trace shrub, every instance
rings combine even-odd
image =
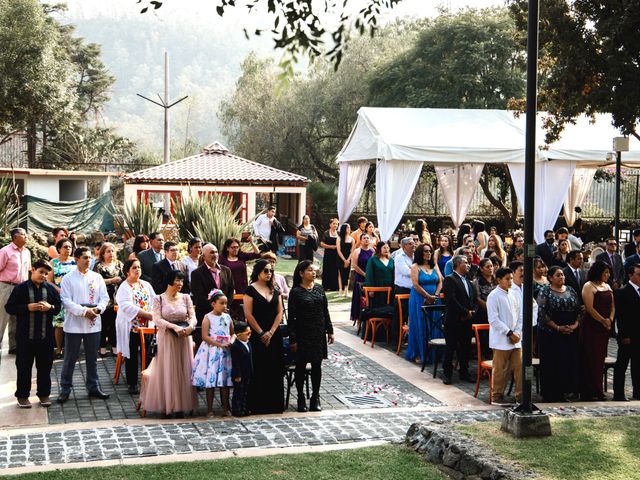
[[[48,262],[50,260],[47,247],[42,245],[32,236],[27,236],[26,248],[31,252],[31,260],[33,264],[37,260],[43,260]],[[4,237],[0,237],[0,248],[1,248],[7,245],[11,242],[11,237],[7,236],[2,236]]]
[[[127,203],[122,207],[118,207],[114,216],[114,220],[116,227],[120,229],[130,238],[132,238],[139,234],[149,234],[160,230],[161,222],[161,217],[155,209],[148,203],[141,200],[136,203]]]

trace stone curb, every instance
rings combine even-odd
[[[441,471],[454,480],[518,480],[535,478],[535,474],[531,472],[522,472],[517,470],[512,466],[507,466],[497,457],[488,454],[484,448],[478,445],[471,439],[447,427],[431,424],[413,423],[406,434],[405,444],[421,455],[425,460],[438,466]]]

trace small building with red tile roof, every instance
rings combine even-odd
[[[125,202],[144,200],[162,206],[168,194],[174,198],[195,194],[218,194],[231,196],[235,208],[241,207],[240,221],[244,223],[267,208],[271,204],[277,205],[279,214],[285,216],[294,224],[299,224],[306,211],[306,191],[309,181],[306,177],[255,162],[232,154],[225,146],[217,141],[205,147],[202,153],[164,164],[129,173],[124,176],[124,192]]]

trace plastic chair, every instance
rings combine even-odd
[[[409,301],[410,294],[398,294],[395,296],[397,304],[399,323],[399,334],[397,351],[397,355],[401,354],[400,353],[403,337],[408,334],[409,329],[408,322],[406,325],[403,321],[403,306],[402,301]]]
[[[488,375],[489,383],[489,404],[492,404],[492,374],[493,364],[492,360],[482,360],[481,344],[479,336],[479,331],[487,331],[491,328],[489,324],[472,324],[472,327],[476,341],[478,363],[477,374],[477,379],[475,388],[474,397],[477,397],[478,392],[481,379],[484,374]]]
[[[372,331],[371,348],[374,348],[375,337],[377,330],[380,325],[384,326],[386,330],[387,346],[389,343],[389,337],[392,317],[373,317],[368,319],[367,319],[365,328],[364,341],[363,343],[366,344],[370,325]],[[369,294],[386,293],[386,303],[388,306],[391,302],[391,287],[365,287],[363,289],[365,300],[365,308],[369,308]]]
[[[144,335],[152,334],[156,334],[156,326],[152,327],[138,327],[137,330],[140,335],[141,353],[141,371],[146,370],[146,345]],[[124,360],[122,353],[119,352],[117,356],[115,369],[114,376],[113,380],[114,384],[118,384],[121,371],[122,364]],[[134,354],[131,351],[130,354]]]

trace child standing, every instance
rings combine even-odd
[[[53,317],[61,310],[61,299],[53,286],[46,282],[47,276],[51,270],[51,266],[43,260],[37,260],[32,267],[30,280],[20,284],[14,288],[5,306],[6,312],[17,317],[16,326],[16,347],[17,389],[15,394],[20,408],[32,408],[29,399],[32,383],[32,370],[35,359],[37,374],[37,389],[36,393],[43,407],[48,407],[52,404],[49,398],[51,387],[51,379],[50,374],[53,362]]]
[[[247,409],[247,402],[250,382],[253,373],[252,350],[249,340],[251,333],[251,328],[246,322],[238,322],[235,324],[236,340],[231,347],[233,387],[232,412],[234,416],[240,417],[249,415],[250,413]]]
[[[234,332],[233,324],[230,315],[226,313],[228,301],[222,290],[216,289],[211,292],[208,300],[213,310],[203,318],[202,327],[202,342],[195,356],[192,372],[192,385],[206,388],[208,417],[213,417],[213,411],[214,389],[219,387],[222,405],[224,410],[224,416],[231,416],[229,401],[229,388],[232,384],[232,363],[231,354],[229,350]]]

